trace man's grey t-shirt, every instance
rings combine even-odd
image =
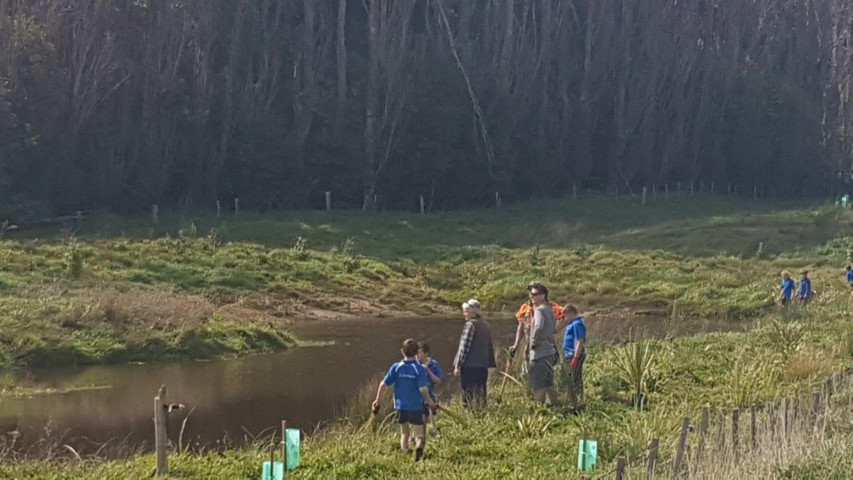
[[[557,352],[554,343],[554,336],[556,324],[556,317],[551,307],[546,303],[535,308],[531,330],[530,360],[545,358],[553,355]]]

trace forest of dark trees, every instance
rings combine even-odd
[[[9,217],[94,209],[131,213],[151,208],[212,209],[218,199],[227,205],[236,197],[248,208],[315,208],[323,205],[325,191],[333,191],[335,208],[372,209],[414,209],[421,193],[436,210],[494,203],[495,191],[508,200],[560,196],[573,189],[635,193],[645,185],[699,181],[773,191],[777,197],[829,195],[831,187],[849,182],[853,171],[853,6],[849,0],[0,0],[0,213]]]

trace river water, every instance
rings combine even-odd
[[[15,383],[23,387],[45,388],[46,393],[20,397],[0,396],[0,435],[15,431],[20,432],[19,445],[34,445],[50,431],[50,436],[90,452],[99,445],[110,442],[147,447],[153,445],[153,399],[161,384],[166,385],[168,402],[186,404],[187,410],[170,416],[170,438],[175,439],[185,417],[190,410],[183,437],[185,442],[207,446],[226,438],[233,444],[241,444],[246,438],[274,428],[284,419],[291,426],[308,430],[333,418],[370,380],[379,376],[399,357],[400,345],[405,338],[423,339],[431,343],[433,355],[447,372],[450,368],[463,322],[461,318],[369,319],[298,321],[291,330],[300,339],[333,342],[327,346],[299,348],[281,353],[226,360],[135,365],[117,365],[14,372]],[[652,317],[595,318],[588,322],[589,337],[594,340],[612,341],[626,338],[629,330],[640,329],[650,336],[662,336],[667,330],[664,319]],[[495,344],[506,347],[513,340],[516,324],[512,318],[491,321]],[[720,329],[706,326],[694,330]]]

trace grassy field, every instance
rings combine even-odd
[[[245,213],[238,217],[164,216],[153,226],[149,218],[92,217],[70,229],[43,226],[19,229],[0,241],[0,366],[139,361],[236,355],[287,348],[296,343],[287,333],[288,323],[303,316],[423,314],[447,314],[466,298],[479,297],[490,311],[511,311],[523,297],[526,284],[533,278],[551,286],[552,298],[577,302],[584,310],[613,309],[662,313],[673,328],[715,316],[747,325],[746,331],[611,345],[591,345],[586,411],[577,417],[564,408],[542,409],[531,406],[524,386],[511,382],[503,402],[476,414],[464,412],[454,400],[441,421],[442,436],[430,444],[428,461],[418,465],[397,455],[394,429],[385,421],[375,433],[366,428],[366,398],[354,401],[351,415],[307,440],[299,478],[463,478],[504,476],[514,478],[574,477],[577,439],[588,436],[600,440],[601,474],[612,471],[617,456],[627,456],[636,479],[650,438],[661,438],[663,459],[671,459],[681,416],[695,418],[703,405],[731,408],[758,405],[800,392],[807,395],[829,375],[853,367],[853,315],[842,269],[853,253],[853,212],[833,206],[778,203],[696,195],[641,205],[637,199],[600,197],[560,202],[529,203],[502,209],[425,215],[347,212]],[[817,439],[802,431],[801,447],[769,453],[738,478],[847,478],[853,443],[851,408],[840,409],[825,435]],[[101,455],[76,457],[57,443],[19,457],[7,436],[0,436],[0,478],[145,478],[155,465],[150,454],[108,461]],[[261,461],[270,455],[261,438],[250,448],[175,453],[172,463],[175,478],[257,478]],[[782,269],[795,273],[808,268],[819,296],[808,309],[783,310],[775,304]],[[630,368],[647,349],[652,355],[647,369]],[[643,412],[633,408],[637,394],[647,401]],[[838,398],[853,397],[849,387]]]
[[[532,278],[548,284],[555,299],[569,299],[588,309],[624,309],[687,317],[752,318],[774,305],[780,270],[811,269],[815,288],[825,301],[845,291],[841,270],[853,250],[853,212],[826,205],[805,206],[699,195],[668,199],[643,207],[636,199],[600,197],[571,201],[523,204],[510,208],[425,215],[348,212],[242,213],[239,217],[163,216],[155,226],[149,218],[92,217],[68,226],[25,226],[6,235],[0,249],[0,366],[141,361],[177,358],[205,358],[287,348],[295,343],[287,334],[287,322],[303,316],[421,314],[446,314],[467,298],[477,297],[492,311],[511,311],[523,297],[524,287]]]
[[[749,331],[611,345],[592,345],[589,354],[586,409],[580,416],[563,407],[543,408],[532,405],[525,387],[511,382],[500,405],[495,400],[499,376],[492,376],[491,405],[478,412],[463,411],[457,400],[444,401],[449,409],[436,420],[442,434],[429,441],[426,460],[418,464],[398,453],[397,429],[382,411],[375,432],[368,418],[368,406],[374,387],[369,384],[339,423],[305,440],[302,465],[290,478],[578,478],[575,466],[578,439],[591,437],[599,442],[599,466],[595,478],[612,478],[617,456],[625,456],[629,463],[629,478],[645,478],[645,455],[651,438],[659,438],[661,447],[657,473],[664,479],[670,476],[681,418],[686,415],[697,425],[701,407],[742,408],[743,452],[738,463],[717,447],[717,437],[709,439],[706,456],[717,460],[705,463],[705,475],[697,478],[848,478],[853,450],[853,377],[833,399],[825,430],[817,431],[806,418],[792,427],[787,445],[764,435],[758,448],[748,447],[749,424],[745,412],[749,406],[759,406],[759,422],[767,425],[765,404],[787,397],[801,401],[803,411],[809,411],[811,394],[830,374],[853,368],[853,315],[847,305],[812,306],[808,311],[777,312],[757,319]],[[24,461],[0,466],[2,478],[53,478],[57,479],[144,478],[152,472],[155,460],[150,454],[114,461],[85,457],[50,463]],[[259,478],[259,464],[269,457],[269,440],[259,439],[249,448],[220,451],[183,452],[172,455],[170,462],[173,478]],[[638,351],[649,356],[648,366],[638,372],[628,367],[637,360]],[[638,385],[646,406],[636,410],[632,385]],[[688,436],[693,453],[697,448],[697,434]],[[714,416],[710,431],[715,433],[718,426]]]

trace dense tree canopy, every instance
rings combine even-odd
[[[638,186],[699,180],[725,185],[755,185],[794,195],[827,194],[832,182],[848,182],[853,171],[853,6],[846,0],[113,0],[0,0],[0,202],[6,217],[30,204],[61,211],[102,208],[131,212],[150,206],[211,209],[217,199],[241,198],[241,205],[278,208],[322,206],[324,191],[334,191],[336,206],[356,208],[414,208],[420,193],[437,209],[491,203],[497,190],[506,199],[561,195],[569,187],[637,191]]]

